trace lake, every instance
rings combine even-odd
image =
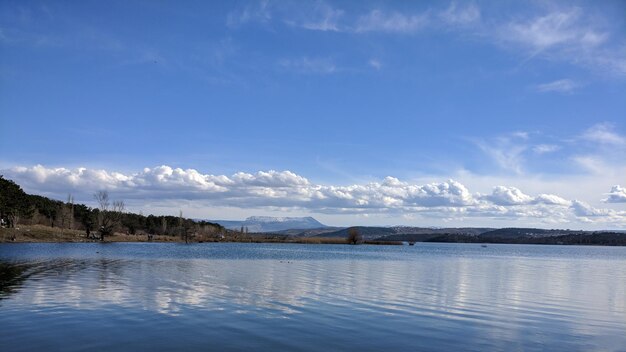
[[[447,244],[418,243],[414,246],[375,246],[217,243],[191,244],[131,243],[63,243],[55,244],[0,244],[0,349],[4,351],[140,351],[202,350],[377,351],[456,351],[515,350],[534,351],[626,351],[626,248],[567,246]]]

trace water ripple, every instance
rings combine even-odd
[[[597,350],[620,351],[626,344],[626,255],[625,249],[527,246],[491,246],[486,250],[470,245],[417,245],[412,247],[210,244],[188,246],[151,244],[77,245],[0,245],[0,326],[11,326],[11,333],[0,333],[0,346],[9,346],[11,350],[38,350],[50,347],[65,350],[132,350],[143,349],[160,350],[217,348],[221,350],[442,350]]]

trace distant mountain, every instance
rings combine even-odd
[[[252,233],[259,232],[277,232],[286,230],[297,229],[305,230],[308,229],[320,229],[329,227],[310,217],[280,217],[258,216],[252,216],[242,221],[220,220],[212,220],[228,229],[235,230],[240,230],[242,226],[248,229],[248,232]]]
[[[326,233],[331,233],[343,229],[343,227],[321,227],[323,228],[301,229],[291,229],[278,231],[274,232],[276,234],[285,235],[293,237],[316,237],[314,236],[323,237],[327,237],[322,235]]]

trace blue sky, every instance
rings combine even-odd
[[[0,6],[0,170],[29,191],[64,199],[68,192],[87,203],[96,189],[109,189],[113,196],[125,199],[131,210],[158,213],[177,213],[178,209],[193,217],[234,219],[254,215],[311,215],[333,225],[363,224],[445,226],[523,226],[590,228],[626,228],[626,16],[624,1],[556,2],[430,2],[332,1],[171,2],[157,1],[63,2],[3,1]],[[556,196],[561,200],[548,202],[542,195]]]

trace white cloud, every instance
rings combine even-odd
[[[227,25],[230,27],[237,27],[250,22],[259,22],[266,23],[272,20],[272,11],[273,13],[272,4],[267,0],[255,2],[249,3],[242,9],[229,13],[227,20]]]
[[[368,62],[369,65],[373,68],[377,70],[380,70],[382,66],[381,62],[379,60],[375,59],[370,59]]]
[[[236,27],[249,22],[268,24],[276,22],[308,30],[359,33],[383,32],[404,34],[417,32],[424,29],[455,30],[464,36],[468,34],[474,38],[512,49],[526,56],[526,61],[536,57],[573,64],[620,75],[626,75],[626,57],[624,44],[610,39],[621,38],[618,33],[612,33],[606,19],[600,16],[588,14],[580,7],[551,7],[551,11],[545,12],[545,7],[539,9],[533,8],[530,15],[516,15],[512,21],[504,16],[483,18],[481,10],[477,5],[452,2],[445,8],[432,7],[420,12],[409,13],[377,8],[370,9],[363,13],[350,13],[332,6],[323,1],[317,1],[312,4],[285,1],[281,2],[262,1],[249,3],[243,8],[230,13],[226,23],[231,27]],[[541,91],[570,92],[579,87],[565,81],[550,86],[549,83],[536,87]]]
[[[446,23],[453,25],[465,25],[473,23],[480,20],[481,14],[480,9],[476,5],[472,4],[462,7],[463,6],[458,6],[456,2],[452,2],[446,10],[440,13],[440,18]]]
[[[626,188],[624,188],[619,185],[614,185],[611,189],[611,191],[607,194],[608,196],[604,201],[608,203],[626,203]]]
[[[334,73],[338,71],[337,67],[331,58],[316,58],[302,57],[295,59],[284,59],[279,61],[279,65],[285,69],[292,72],[308,74],[330,74]]]
[[[626,137],[616,132],[612,125],[608,123],[600,123],[592,126],[581,133],[557,138],[538,131],[533,133],[523,132],[506,133],[493,138],[468,138],[503,171],[522,176],[532,171],[544,174],[554,174],[555,171],[582,174],[613,176],[623,172],[625,167]],[[558,151],[558,155],[547,155]],[[487,164],[481,163],[482,168]],[[549,142],[559,142],[554,144]]]
[[[524,157],[524,153],[528,148],[526,141],[529,137],[527,132],[515,132],[510,134],[499,137],[492,140],[480,140],[476,141],[476,144],[482,151],[496,162],[501,169],[511,171],[517,174],[521,174],[523,170]]]
[[[561,148],[557,145],[547,144],[540,144],[535,146],[531,149],[536,153],[539,154],[543,154],[555,152]]]
[[[484,196],[483,198],[488,200],[497,205],[507,206],[508,205],[520,205],[539,204],[569,207],[572,203],[554,194],[539,194],[538,196],[534,197],[525,194],[519,189],[515,187],[499,186],[495,186],[491,195]]]
[[[556,9],[551,12],[523,20],[516,20],[512,22],[497,24],[489,30],[488,38],[493,33],[498,33],[494,36],[499,42],[519,48],[526,52],[527,60],[537,57],[550,60],[564,62],[593,69],[613,75],[626,75],[626,62],[623,43],[611,41],[611,37],[619,37],[619,34],[608,31],[607,20],[600,17],[587,14],[580,8],[574,7]]]
[[[595,208],[584,202],[575,199],[572,203],[572,208],[577,216],[584,217],[591,217],[606,216],[611,215],[614,211],[607,209],[601,209]]]
[[[230,12],[227,17],[227,26],[234,28],[247,24],[252,23],[268,25],[274,21],[295,27],[317,31],[341,31],[342,29],[340,22],[345,13],[343,10],[335,8],[323,1],[318,1],[309,3],[284,1],[279,2],[264,0],[248,2],[244,7]]]
[[[491,201],[495,204],[500,205],[512,205],[529,204],[533,199],[533,198],[523,193],[518,189],[514,187],[496,186],[490,196],[484,197]]]
[[[613,179],[609,184],[616,184],[621,183],[626,173],[626,137],[616,132],[611,124],[607,123],[597,124],[586,130],[581,134],[573,138],[571,143],[575,143],[576,148],[569,158],[578,167],[582,170],[597,178]]]
[[[591,155],[579,155],[571,157],[573,161],[584,170],[593,174],[599,175],[605,172],[612,169],[609,165],[606,164],[602,158],[597,156]]]
[[[615,224],[623,227],[626,220],[626,211],[618,211],[611,209],[606,209],[596,208],[582,201],[574,200],[571,207],[575,215],[583,222],[601,224]]]
[[[376,8],[368,14],[360,17],[359,18],[354,29],[357,32],[373,32],[406,33],[412,33],[426,26],[429,22],[429,18],[427,14],[408,15],[397,12],[385,12]]]
[[[563,198],[553,194],[539,194],[538,196],[534,198],[533,203],[538,204],[557,205],[566,206],[570,206],[571,202]]]
[[[114,198],[123,199],[132,204],[169,204],[173,202],[194,203],[209,208],[255,209],[259,208],[289,210],[297,209],[318,214],[393,214],[401,216],[414,214],[433,219],[508,219],[512,220],[533,219],[542,222],[564,223],[575,220],[567,209],[573,209],[575,215],[589,221],[614,223],[621,226],[626,224],[626,213],[605,209],[597,209],[579,201],[572,202],[553,194],[528,195],[516,187],[496,186],[491,195],[472,194],[464,185],[457,181],[433,182],[420,185],[402,181],[393,177],[386,177],[381,182],[347,185],[327,185],[311,183],[307,178],[289,171],[261,171],[254,173],[237,172],[231,176],[204,174],[194,169],[173,168],[165,165],[127,174],[116,172],[83,168],[49,168],[38,165],[31,167],[14,167],[0,171],[8,178],[14,180],[29,192],[63,198],[68,193],[72,193],[79,199],[89,202],[94,191],[108,189]]]
[[[529,137],[529,133],[524,131],[518,131],[511,133],[511,136],[517,138],[524,139],[522,140],[527,140]]]
[[[582,21],[582,10],[578,8],[572,8],[565,10],[558,10],[545,15],[536,17],[526,21],[515,22],[508,25],[507,30],[502,35],[505,40],[518,42],[535,50],[544,50],[558,46],[568,46],[583,49],[590,49],[596,47],[604,42],[608,38],[608,34],[595,29],[590,25]]]
[[[537,85],[536,90],[540,92],[548,92],[567,93],[571,93],[580,87],[582,85],[570,79],[562,79],[546,83]]]
[[[601,123],[593,126],[587,130],[581,135],[582,139],[594,142],[600,144],[604,144],[618,146],[626,146],[626,137],[620,135],[613,130],[613,125],[606,123]]]
[[[317,2],[315,8],[311,12],[313,15],[308,18],[303,20],[299,23],[290,22],[293,24],[299,25],[300,27],[311,30],[324,31],[340,31],[340,27],[339,22],[344,14],[344,11],[339,9],[335,9],[328,5],[322,2]]]

